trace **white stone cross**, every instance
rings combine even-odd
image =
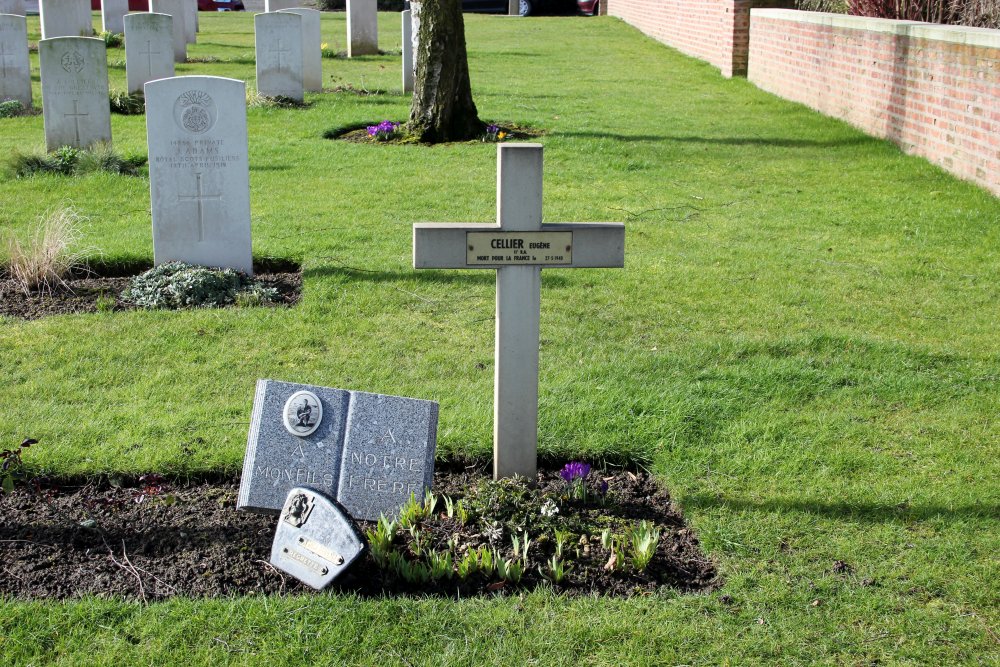
[[[413,268],[495,269],[497,273],[494,408],[494,478],[521,475],[533,481],[537,467],[537,431],[541,268],[612,268],[624,266],[624,225],[620,223],[572,223],[542,224],[542,146],[538,144],[498,144],[497,201],[497,224],[417,223],[413,231]]]
[[[79,113],[78,106],[79,100],[75,99],[73,101],[73,113],[65,112],[64,111],[63,116],[69,118],[69,117],[73,118],[75,129],[75,141],[76,147],[80,147],[80,118],[89,116],[89,113]]]
[[[197,202],[198,220],[198,242],[204,242],[204,211],[203,202],[208,200],[217,201],[221,201],[222,197],[221,193],[213,194],[206,194],[202,192],[202,173],[196,172],[195,175],[196,179],[197,191],[197,195],[178,195],[178,202],[193,201]]]
[[[146,51],[141,51],[140,49],[139,56],[145,55],[147,58],[147,75],[152,77],[152,66],[151,55],[160,55],[160,51],[153,52],[151,49],[151,40],[147,40],[147,47]]]

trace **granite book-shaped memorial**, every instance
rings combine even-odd
[[[364,547],[350,518],[375,521],[382,516],[393,517],[411,496],[420,498],[430,488],[433,475],[438,405],[430,401],[260,379],[257,385],[237,508],[262,513],[280,513],[270,563],[315,588],[324,588],[361,553]]]

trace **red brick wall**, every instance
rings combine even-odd
[[[707,61],[719,68],[725,77],[746,74],[747,66],[750,12],[751,7],[783,6],[792,0],[605,0],[608,14],[621,18],[644,33],[686,54]]]
[[[762,89],[847,121],[872,135],[893,140],[907,152],[921,155],[960,177],[971,180],[1000,195],[1000,31],[794,11],[791,10],[753,10],[750,30],[749,79]]]

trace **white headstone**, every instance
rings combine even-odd
[[[124,33],[124,25],[123,20],[125,15],[129,14],[128,0],[102,0],[101,6],[102,26],[103,31],[122,34]]]
[[[378,54],[377,7],[377,0],[347,0],[347,57]]]
[[[420,22],[421,2],[411,2],[410,7],[411,17],[410,15],[412,45],[410,45],[412,50],[412,61],[414,74],[416,71],[419,46],[419,30]]]
[[[39,51],[44,127],[47,149],[52,150],[65,145],[81,148],[100,142],[111,142],[111,132],[108,77],[105,42],[101,39],[78,37],[61,37],[40,40]]]
[[[245,83],[238,80],[208,76],[185,76],[152,81],[145,85],[146,116],[155,265],[173,261],[252,272],[248,149]]]
[[[172,27],[174,58],[175,62],[182,63],[186,61],[186,49],[187,45],[184,9],[184,0],[149,0],[150,12],[168,14],[173,18]]]
[[[308,8],[281,9],[280,13],[293,13],[299,15],[302,19],[303,82],[306,91],[315,92],[321,92],[323,84],[322,70],[321,21],[321,12],[317,10]]]
[[[132,13],[124,17],[127,88],[129,93],[142,93],[145,82],[174,76],[172,19],[169,15],[154,13]]]
[[[0,101],[17,100],[26,108],[30,108],[32,104],[32,93],[28,47],[26,20],[23,16],[4,14],[0,14]]]
[[[265,12],[274,12],[286,9],[294,8],[298,7],[302,4],[301,0],[265,0]]]
[[[402,87],[404,94],[413,92],[415,68],[414,63],[414,53],[411,47],[412,43],[412,23],[410,10],[401,11],[402,25]]]
[[[78,37],[90,37],[94,35],[90,4],[90,0],[39,0],[39,10],[42,38],[46,39],[65,36]]]
[[[413,246],[414,268],[480,268],[497,270],[494,424],[494,477],[520,475],[534,480],[537,466],[537,429],[541,267],[556,268],[622,267],[624,263],[624,226],[619,223],[582,223],[542,224],[542,146],[538,144],[498,144],[497,205],[498,224],[476,224],[466,225],[427,223],[414,225]]]
[[[24,0],[0,0],[0,14],[8,14],[22,16],[26,15]]]
[[[184,0],[185,22],[185,37],[187,45],[196,43],[197,39],[198,7],[197,0]]]
[[[254,18],[255,30],[256,64],[257,87],[259,94],[272,97],[281,96],[301,101],[304,97],[302,37],[302,17],[296,14],[280,12],[256,14]]]

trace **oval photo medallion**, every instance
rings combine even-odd
[[[316,395],[308,391],[298,391],[287,400],[283,412],[283,419],[286,429],[295,436],[304,437],[309,435],[316,431],[322,419],[322,404]]]

